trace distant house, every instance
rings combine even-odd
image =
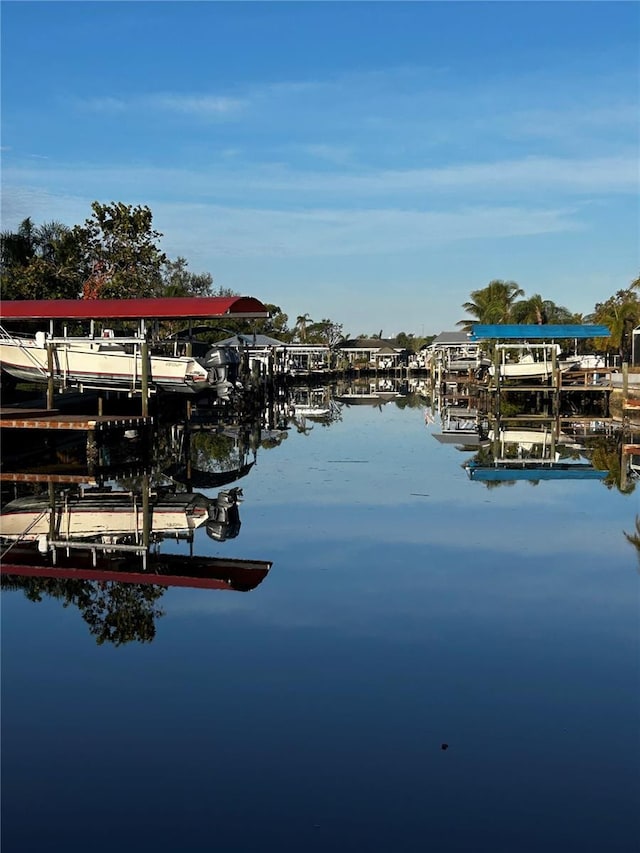
[[[330,348],[325,345],[314,345],[287,343],[263,334],[253,335],[235,335],[217,342],[217,346],[229,346],[248,356],[250,370],[258,368],[262,374],[272,369],[274,373],[305,374],[321,371],[327,371],[330,367]]]
[[[476,369],[483,361],[483,353],[480,342],[471,341],[467,332],[461,331],[446,331],[440,333],[429,345],[423,348],[425,364],[427,368],[434,370],[438,367],[445,372],[465,372],[471,369]]]
[[[364,369],[387,370],[402,366],[407,363],[408,351],[404,348],[398,346],[395,340],[376,338],[370,339],[353,339],[340,342],[334,348],[339,360],[344,362],[351,367],[358,367]]]

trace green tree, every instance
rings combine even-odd
[[[519,297],[524,296],[524,291],[514,281],[492,280],[486,287],[470,292],[471,300],[462,304],[463,309],[473,318],[459,321],[457,325],[469,331],[475,322],[486,324],[498,324],[512,322],[512,310],[515,302]]]
[[[534,324],[556,324],[573,322],[574,316],[566,307],[556,305],[552,300],[545,299],[539,294],[535,294],[530,298],[516,301],[512,306],[511,313],[511,321],[515,323]]]
[[[326,318],[318,322],[313,323],[307,327],[306,334],[306,340],[310,343],[327,345],[331,347],[343,339],[342,329],[342,325]]]
[[[81,291],[83,276],[81,245],[73,231],[64,224],[53,221],[36,227],[28,217],[19,226],[16,232],[3,232],[0,236],[0,273],[2,281],[2,299],[40,299],[77,298]]]
[[[166,259],[161,269],[162,287],[162,295],[169,297],[174,296],[197,297],[212,296],[213,279],[210,273],[203,273],[197,274],[187,270],[188,262],[184,257],[180,256],[175,260]]]
[[[396,343],[398,347],[401,347],[411,352],[416,352],[416,341],[414,335],[411,333],[400,332],[396,337]]]
[[[621,290],[604,302],[596,304],[594,311],[590,318],[594,323],[606,325],[611,333],[610,338],[595,341],[598,349],[605,349],[619,355],[622,361],[630,361],[632,345],[632,329],[640,323],[640,301],[634,290],[631,287],[625,290]]]
[[[265,303],[265,306],[270,315],[268,319],[254,321],[253,327],[256,333],[261,333],[286,342],[290,341],[292,334],[288,327],[288,315],[278,306],[273,304]]]
[[[83,225],[73,228],[83,248],[86,279],[84,294],[91,297],[110,298],[149,297],[161,294],[163,289],[162,269],[168,260],[157,244],[162,234],[152,228],[152,213],[148,206],[133,207],[120,202],[103,205],[96,201],[91,204],[93,214]]]

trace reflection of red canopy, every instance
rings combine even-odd
[[[269,313],[265,305],[254,297],[180,297],[125,299],[32,300],[13,300],[0,302],[0,316],[4,319],[83,319],[87,320],[99,318],[112,319],[173,319],[254,318],[267,318]]]
[[[95,555],[96,566],[90,552],[91,543],[87,543],[87,552],[76,550],[68,555],[62,547],[57,554],[58,566],[47,564],[48,557],[41,556],[36,548],[25,545],[11,546],[0,564],[0,573],[5,576],[38,577],[44,578],[120,582],[118,583],[246,591],[252,590],[263,581],[272,565],[271,561],[197,557],[183,557],[179,555],[149,553],[148,558],[148,567],[146,571],[142,569],[140,555],[124,554]]]

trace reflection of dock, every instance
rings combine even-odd
[[[486,425],[479,415],[477,409],[472,408],[452,407],[447,406],[440,414],[442,428],[440,432],[433,432],[431,436],[441,443],[454,445],[465,450],[471,450],[489,445],[486,429]]]
[[[550,480],[605,480],[609,475],[609,471],[596,468],[590,458],[588,439],[601,434],[593,431],[594,423],[589,424],[589,431],[582,435],[576,430],[582,425],[573,423],[562,424],[559,419],[540,419],[529,417],[515,417],[494,419],[489,428],[490,446],[489,452],[477,456],[464,466],[470,479],[489,483]]]
[[[609,472],[595,469],[592,465],[584,463],[569,463],[541,461],[500,460],[493,463],[485,464],[470,462],[464,467],[471,480],[486,482],[557,480],[604,480]]]
[[[3,575],[70,580],[218,589],[251,590],[264,580],[272,564],[268,561],[233,559],[194,556],[191,548],[197,528],[204,528],[209,538],[219,542],[236,537],[241,529],[238,506],[242,493],[237,488],[219,492],[214,499],[195,492],[153,494],[147,486],[139,493],[95,488],[55,494],[52,482],[48,495],[31,495],[15,499],[4,506],[0,515],[1,569]],[[160,553],[160,543],[169,537],[172,541],[185,540],[190,543],[190,555]]]
[[[46,558],[33,546],[20,544],[12,547],[0,563],[0,571],[4,576],[36,577],[69,580],[106,582],[206,589],[249,591],[258,586],[266,577],[272,565],[270,561],[193,557],[151,553],[148,558],[147,569],[143,571],[134,555],[128,554],[93,556],[85,551],[59,552],[55,566],[47,563]]]

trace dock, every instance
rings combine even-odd
[[[43,430],[71,430],[91,432],[116,428],[129,429],[143,429],[152,425],[153,419],[149,416],[97,415],[63,414],[58,410],[14,408],[0,408],[0,428],[34,429]]]

